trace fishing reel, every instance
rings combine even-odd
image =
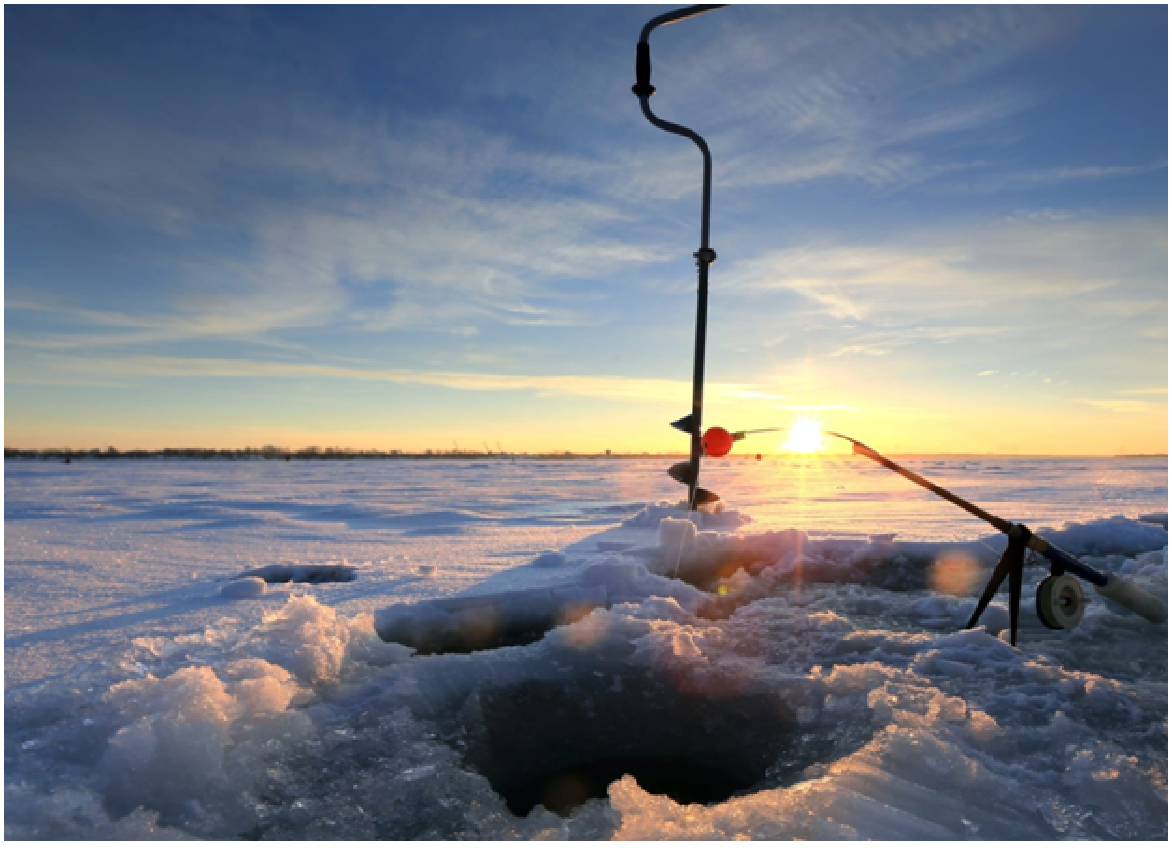
[[[1066,630],[1073,629],[1081,622],[1088,600],[1078,579],[1068,573],[1052,574],[1039,583],[1036,593],[1036,609],[1039,620],[1048,628],[1054,630]]]

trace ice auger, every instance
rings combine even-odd
[[[719,8],[724,5],[694,5],[657,16],[643,26],[637,46],[636,67],[636,82],[632,89],[639,101],[644,116],[659,129],[691,139],[698,146],[703,158],[703,175],[700,249],[694,254],[698,271],[698,288],[694,355],[692,412],[671,425],[691,436],[690,461],[672,466],[668,473],[675,479],[689,486],[688,504],[690,509],[719,500],[719,496],[698,486],[701,456],[703,452],[701,431],[708,282],[708,269],[717,256],[709,244],[709,231],[712,163],[708,146],[702,137],[688,128],[660,119],[650,110],[649,99],[656,91],[651,82],[651,65],[649,36],[656,27],[672,23]]]

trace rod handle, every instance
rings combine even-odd
[[[1164,601],[1142,589],[1133,582],[1114,575],[1109,575],[1105,586],[1096,586],[1096,591],[1101,595],[1119,604],[1155,624],[1159,624],[1167,621],[1167,608]]]

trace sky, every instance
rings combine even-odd
[[[648,124],[630,90],[639,29],[668,6],[5,7],[4,444],[20,448],[309,446],[433,450],[687,452],[687,438],[667,425],[690,411],[701,166],[695,146]],[[705,424],[737,429],[781,426],[808,415],[886,452],[1074,454],[1165,453],[1168,442],[1167,7],[1153,6],[1012,7],[741,6],[725,8],[653,33],[653,110],[704,135],[714,158]],[[774,452],[781,437],[759,436],[748,450]]]

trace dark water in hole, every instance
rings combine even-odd
[[[498,788],[513,815],[524,817],[539,803],[552,812],[565,816],[591,798],[607,799],[607,786],[626,775],[631,775],[642,789],[652,794],[665,795],[682,804],[707,804],[726,800],[734,794],[751,788],[751,784],[721,769],[686,759],[666,757],[611,757],[561,768],[532,778],[524,782]]]
[[[498,684],[471,692],[457,708],[445,710],[451,729],[439,733],[461,751],[468,766],[483,775],[515,816],[525,816],[538,804],[563,816],[592,798],[606,799],[608,785],[628,774],[648,793],[669,797],[679,804],[712,804],[762,785],[776,785],[815,762],[830,761],[852,746],[835,727],[799,727],[788,701],[772,691],[738,691],[722,679],[704,683],[614,660],[583,666],[578,649],[569,649],[561,664],[527,670],[542,677]]]
[[[358,576],[358,569],[349,566],[327,565],[315,567],[271,565],[240,573],[236,578],[259,577],[269,584],[299,583],[318,584],[336,582],[354,582]]]
[[[500,648],[525,646],[541,640],[559,621],[553,620],[536,625],[507,628],[490,625],[484,627],[468,626],[461,628],[435,629],[415,628],[411,624],[386,626],[380,632],[380,638],[388,642],[393,642],[415,648],[419,655],[462,653],[467,654]]]

